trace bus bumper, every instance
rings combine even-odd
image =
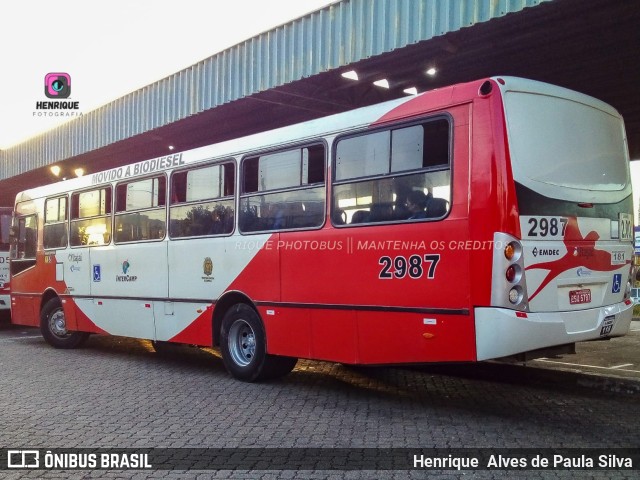
[[[626,305],[625,302],[598,308],[575,311],[527,313],[502,308],[482,307],[475,308],[476,354],[478,361],[499,358],[552,346],[602,338],[621,336],[628,333],[633,314],[633,303]]]

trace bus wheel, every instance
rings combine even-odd
[[[296,358],[271,355],[266,353],[266,337],[261,319],[255,310],[248,305],[240,303],[233,306],[225,315],[222,322],[220,346],[225,366],[231,375],[237,379],[250,382],[258,380],[263,380],[277,378],[285,375],[292,370],[297,362]]]
[[[70,349],[79,347],[85,342],[89,334],[84,332],[80,332],[68,331],[64,311],[61,303],[58,298],[51,298],[44,306],[41,312],[41,322],[40,326],[42,335],[49,344],[56,348]]]

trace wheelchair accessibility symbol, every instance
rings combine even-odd
[[[621,291],[622,279],[622,274],[614,274],[613,279],[612,289],[612,293],[618,293]]]
[[[94,265],[93,266],[93,281],[96,282],[100,282],[101,280],[101,266],[98,264]]]

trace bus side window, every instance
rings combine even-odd
[[[46,199],[45,204],[45,214],[43,236],[43,245],[45,249],[56,248],[65,248],[67,245],[67,196]]]
[[[166,180],[165,175],[126,183],[121,183],[116,186],[115,224],[114,241],[118,243],[137,241],[160,240],[164,237],[166,227],[166,215],[165,211],[166,197]]]
[[[175,172],[171,178],[171,205],[169,215],[169,234],[171,238],[177,238],[222,235],[229,235],[233,230],[234,222],[235,164],[231,162],[226,162]]]
[[[109,186],[87,191],[81,192],[73,194],[71,198],[71,209],[70,246],[93,246],[104,245],[110,243],[111,237],[111,197],[112,188]]]
[[[241,178],[242,191],[240,202],[239,229],[244,233],[264,231],[285,230],[320,227],[324,222],[325,202],[325,148],[321,143],[300,148],[291,149],[245,158],[242,163]]]
[[[333,210],[341,212],[340,217],[346,216],[346,221],[336,221],[336,215],[331,215],[335,226],[433,220],[444,218],[448,213],[451,198],[450,119],[439,116],[417,125],[339,138],[336,147],[335,170],[333,193]]]

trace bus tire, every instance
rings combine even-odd
[[[296,366],[297,358],[272,355],[266,353],[266,337],[264,327],[258,313],[246,304],[240,303],[235,305],[226,312],[222,321],[220,346],[224,364],[229,373],[236,379],[249,382],[278,378],[287,374]]]
[[[67,349],[71,349],[79,347],[85,342],[89,335],[88,333],[67,330],[64,311],[60,300],[56,297],[46,302],[41,312],[41,319],[40,326],[41,332],[45,340],[52,346],[56,348]]]

